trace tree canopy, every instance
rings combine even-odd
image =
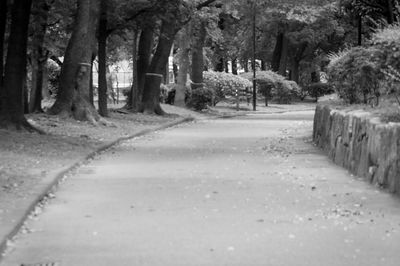
[[[160,84],[173,82],[168,64],[170,55],[174,57],[174,73],[178,87],[176,97],[181,98],[177,102],[182,105],[188,81],[192,83],[191,90],[203,86],[203,70],[239,72],[250,70],[249,60],[253,57],[253,22],[255,27],[255,58],[259,69],[277,71],[283,76],[305,86],[313,82],[318,82],[318,72],[325,70],[327,54],[361,43],[362,38],[367,38],[378,25],[391,24],[398,20],[398,0],[341,0],[337,1],[317,0],[176,0],[49,0],[27,1],[19,9],[24,10],[24,15],[15,11],[22,1],[1,1],[0,12],[1,70],[0,105],[2,126],[15,124],[17,128],[27,124],[24,118],[25,112],[43,112],[41,101],[43,97],[52,97],[54,104],[47,110],[50,114],[90,121],[95,124],[104,121],[101,116],[107,117],[107,97],[112,89],[107,77],[110,65],[126,60],[131,61],[133,81],[125,108],[129,111],[164,114],[160,106]],[[17,61],[24,83],[12,83],[14,71],[10,56]],[[99,64],[98,91],[94,88],[91,73],[94,62]],[[50,91],[47,85],[48,79],[60,79],[58,87]],[[29,26],[26,31],[17,30],[16,24],[20,19]],[[11,120],[11,106],[20,106],[16,115]],[[12,53],[17,38],[20,48],[18,56]],[[95,103],[94,95],[98,95],[98,107]]]

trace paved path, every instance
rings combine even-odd
[[[346,171],[334,165],[310,143],[312,112],[303,112],[269,115],[252,115],[230,119],[202,121],[183,125],[126,142],[98,157],[67,180],[40,214],[29,221],[25,230],[18,238],[0,266],[57,262],[53,265],[77,266],[104,265],[172,266],[181,265],[249,266],[264,265],[304,266],[359,265],[400,265],[400,200],[350,175]]]

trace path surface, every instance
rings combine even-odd
[[[186,265],[245,266],[266,265],[303,266],[360,265],[400,265],[400,200],[350,175],[346,171],[334,165],[310,143],[313,112],[303,112],[269,115],[256,115],[220,120],[207,120],[175,127],[121,144],[80,169],[63,184],[41,214],[28,221],[24,234],[20,234],[13,247],[0,265],[4,266],[50,262],[68,266],[113,265],[167,266]]]

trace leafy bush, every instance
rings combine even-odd
[[[286,78],[272,71],[258,71],[256,74],[256,81],[259,88],[259,92],[261,93],[266,97],[272,97],[280,103],[291,103],[293,96],[300,92],[300,88],[296,82],[286,80]],[[249,80],[253,80],[253,73],[248,72],[240,75]]]
[[[199,88],[192,90],[190,99],[189,100],[187,104],[189,107],[193,108],[197,111],[200,111],[207,108],[207,106],[212,104],[215,97],[215,91],[212,89],[205,87],[201,87],[203,88]]]
[[[203,73],[203,77],[206,87],[212,89],[215,93],[214,104],[215,104],[224,99],[235,96],[236,90],[240,92],[239,95],[244,95],[244,91],[246,90],[246,87],[251,87],[252,83],[248,80],[237,75],[229,74],[231,73],[221,72],[207,71]]]
[[[382,74],[380,70],[380,62],[381,52],[377,49],[373,47],[366,48],[362,47],[355,47],[339,55],[332,56],[333,59],[328,66],[328,74],[330,78],[330,83],[337,92],[340,97],[351,104],[356,103],[367,103],[372,102],[373,99],[379,99],[380,94],[379,89],[379,80],[382,79]]]
[[[383,73],[383,77],[381,77],[381,86],[385,93],[390,93],[394,92],[396,96],[400,93],[397,88],[399,87],[400,81],[400,24],[390,25],[386,28],[378,31],[373,35],[372,42],[373,47],[380,51],[381,55],[379,59],[379,65],[381,73]]]
[[[308,86],[303,89],[304,92],[308,95],[315,99],[317,101],[319,97],[323,96],[327,94],[333,93],[333,90],[330,84],[328,83],[323,83],[320,82],[316,83],[312,83]]]

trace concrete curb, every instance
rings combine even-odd
[[[55,192],[63,179],[64,179],[66,175],[70,173],[86,163],[100,153],[122,142],[151,133],[157,131],[165,129],[184,123],[193,121],[196,119],[192,117],[188,117],[164,124],[152,129],[146,129],[129,136],[119,138],[116,140],[101,146],[81,159],[64,169],[54,176],[53,180],[39,193],[28,207],[20,218],[16,219],[15,226],[9,233],[5,235],[4,239],[0,239],[0,263],[1,261],[10,241],[16,236],[23,226],[28,218],[35,209],[37,205],[41,203],[44,199],[48,198],[48,194]]]

